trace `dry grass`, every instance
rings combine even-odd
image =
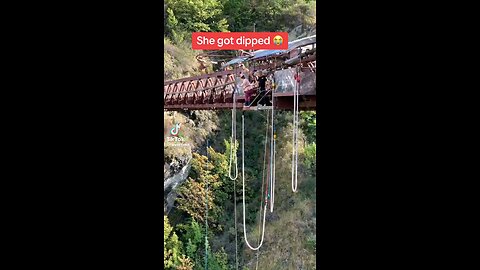
[[[204,51],[197,51],[191,49],[191,44],[187,42],[179,45],[174,45],[169,39],[164,37],[164,81],[173,80],[198,75],[200,74],[200,63],[196,60],[196,56]],[[206,65],[209,72],[213,71],[212,70],[212,65],[207,63]]]
[[[259,265],[258,269],[264,270],[301,269],[316,269],[316,255],[314,245],[316,240],[315,178],[302,166],[303,143],[299,148],[299,167],[298,192],[294,194],[291,189],[292,133],[291,117],[287,114],[282,121],[287,121],[277,135],[276,156],[276,179],[275,206],[273,215],[268,209],[264,245],[260,248]],[[199,148],[204,146],[207,136],[223,142],[223,138],[229,136],[230,130],[218,120],[218,116],[215,112],[203,111],[197,111],[194,116],[176,113],[174,118],[173,113],[164,113],[165,125],[170,128],[176,122],[182,123],[181,131],[187,139],[191,140],[193,151],[198,152]],[[256,252],[250,250],[244,243],[242,223],[242,207],[241,203],[237,205],[238,217],[239,254],[241,269],[255,269],[256,263]],[[227,247],[227,251],[231,260],[234,260],[234,244],[224,244],[234,238],[228,231],[214,240],[214,247]],[[247,225],[249,243],[257,247],[260,234],[259,223]],[[165,148],[171,153],[178,154],[178,149]],[[256,206],[248,206],[249,211],[260,205]],[[226,231],[233,227],[233,222],[230,227],[225,227]],[[303,140],[304,135],[300,133],[300,141]],[[248,186],[253,185],[247,181]],[[223,130],[219,129],[224,126]]]
[[[300,188],[308,181],[314,185],[315,179],[309,178],[303,173],[299,174],[298,182],[299,186],[298,192],[294,194],[291,189],[291,157],[292,145],[291,124],[289,124],[279,136],[278,140],[276,156],[277,157],[275,205],[273,216],[276,216],[273,221],[267,221],[264,244],[260,249],[259,264],[258,269],[267,270],[296,269],[316,269],[316,256],[315,252],[316,232],[316,208],[314,196],[316,192],[308,193],[311,196],[305,196]],[[249,269],[255,269],[256,263],[256,253],[245,247],[244,251],[245,261],[245,266]],[[254,228],[249,228],[249,242],[255,242],[260,233],[257,223]],[[267,214],[267,219],[272,215],[268,209]],[[299,152],[302,153],[304,147],[300,147]],[[303,138],[302,133],[299,138]]]
[[[164,151],[165,157],[170,158],[177,156],[190,155],[194,152],[198,152],[200,147],[202,147],[205,143],[206,138],[212,135],[219,128],[217,124],[218,122],[218,117],[216,113],[211,111],[194,111],[195,116],[195,120],[191,120],[192,116],[185,113],[177,112],[164,112],[164,138],[170,136],[170,130],[177,123],[181,124],[179,136],[185,139],[184,143],[190,145],[189,147],[181,146],[170,146],[171,143],[164,144]]]

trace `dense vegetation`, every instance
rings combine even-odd
[[[255,26],[255,31],[259,32],[266,31],[287,31],[299,25],[310,26],[315,24],[315,1],[309,0],[200,0],[196,1],[184,0],[166,0],[166,22],[165,29],[166,35],[176,43],[187,40],[191,32],[220,32],[224,31],[241,32],[253,31]]]
[[[300,32],[305,29],[314,27],[316,22],[316,2],[311,0],[198,0],[194,1],[188,0],[165,0],[165,25],[164,42],[165,46],[164,55],[165,61],[164,66],[165,70],[164,80],[176,79],[196,75],[200,72],[199,63],[195,58],[201,51],[191,51],[191,32],[209,32],[220,31],[243,32],[255,31],[260,32],[290,31],[300,26]],[[233,57],[236,52],[226,51],[221,51],[217,54],[226,54]],[[206,63],[209,72],[215,67],[210,63]],[[296,38],[293,33],[291,38]]]
[[[164,119],[168,126],[181,121],[183,135],[192,141],[192,149],[176,149],[166,148],[165,152],[169,160],[178,155],[192,155],[191,168],[187,180],[177,188],[178,197],[173,211],[168,217],[164,215],[164,269],[203,270],[207,261],[209,270],[226,270],[235,269],[235,237],[237,233],[239,269],[315,269],[316,217],[315,207],[316,181],[316,146],[315,142],[316,112],[302,112],[300,125],[299,172],[298,192],[294,194],[291,189],[292,121],[292,112],[277,112],[275,118],[277,139],[276,148],[276,178],[275,211],[267,214],[265,241],[259,252],[251,251],[245,244],[243,236],[241,153],[239,149],[239,175],[235,182],[228,177],[230,148],[231,116],[229,111],[199,111],[191,113],[164,113]],[[195,57],[199,52],[190,49],[190,33],[194,31],[252,31],[255,23],[255,31],[288,31],[298,26],[311,28],[315,23],[315,1],[301,0],[165,0],[166,12],[164,44],[165,68],[164,79],[169,80],[198,75],[200,71]],[[246,223],[249,242],[256,247],[260,234],[259,226],[260,222],[259,213],[263,177],[265,172],[263,167],[266,118],[265,112],[247,112],[245,116],[245,167]],[[240,141],[241,132],[240,128],[241,116],[237,115],[237,137]],[[207,155],[205,142],[208,138],[209,146]],[[234,184],[238,201],[234,202]],[[236,224],[234,217],[234,205],[237,211]],[[205,221],[206,208],[208,204],[208,217]],[[241,146],[236,144],[235,151]],[[208,181],[208,192],[205,186]]]
[[[210,137],[212,145],[208,150],[208,156],[194,153],[189,178],[178,190],[177,208],[175,229],[171,229],[172,225],[165,216],[166,229],[165,234],[165,269],[204,269],[205,259],[205,228],[206,200],[208,196],[208,269],[235,269],[235,233],[233,196],[234,182],[228,178],[228,166],[230,145],[227,140],[229,136],[230,118],[229,111],[219,114],[219,126],[225,126],[224,130],[214,132]],[[315,169],[316,171],[314,134],[310,129],[315,127],[315,112],[301,113],[299,181],[299,193],[293,194],[291,190],[291,158],[292,114],[288,112],[279,112],[276,117],[276,125],[278,130],[276,151],[277,181],[275,211],[267,214],[266,238],[259,257],[259,269],[299,269],[302,264],[307,269],[315,269]],[[259,203],[261,199],[261,189],[263,170],[265,127],[257,123],[265,123],[265,115],[250,112],[246,117],[246,127],[256,127],[247,129],[248,137],[245,142],[245,157],[247,228],[249,239],[258,239],[260,232],[258,228],[259,222]],[[236,181],[237,201],[237,217],[238,253],[240,265],[250,269],[255,269],[256,255],[245,246],[243,238],[242,209],[242,180],[240,174]],[[206,186],[207,180],[209,187],[207,196]],[[239,162],[243,161],[239,152]]]

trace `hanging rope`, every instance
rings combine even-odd
[[[271,212],[273,212],[274,198],[275,178],[276,180],[275,167],[275,150],[276,136],[276,132],[274,124],[274,99],[275,83],[275,79],[273,76],[272,91],[272,99],[271,104],[272,102],[272,124],[271,122],[272,128],[272,136],[271,140],[273,141],[272,158],[272,163],[273,167],[271,168],[272,182],[272,197],[270,203],[271,201]]]
[[[234,221],[235,227],[234,225],[235,231],[235,257],[236,269],[238,270],[238,255],[237,257],[238,251],[237,249],[238,245],[238,241],[237,224],[237,218],[236,201],[237,201],[236,196],[236,180],[234,180],[234,214],[235,218]]]
[[[238,175],[238,170],[237,157],[235,152],[234,149],[236,146],[236,141],[237,143],[236,136],[236,110],[232,108],[232,132],[230,148],[231,148],[230,154],[229,171],[229,176],[231,180],[233,180],[237,179]],[[232,176],[231,171],[232,166],[232,162],[236,163],[235,164],[235,176]]]
[[[263,206],[263,202],[262,195],[264,196],[265,203],[265,207],[267,207],[268,191],[268,181],[266,181],[268,178],[268,173],[267,171],[267,176],[265,179],[265,168],[267,164],[267,158],[266,160],[267,155],[267,151],[269,124],[269,114],[267,110],[266,112],[267,124],[266,128],[265,137],[265,141],[264,158],[262,174],[262,189],[260,198],[261,202],[259,213],[259,218],[261,221],[261,211]],[[257,250],[256,259],[256,270],[258,269],[259,259],[259,250]],[[261,229],[261,222],[259,222],[259,232]],[[263,194],[264,192],[264,185],[267,184],[267,186],[265,186],[265,194]],[[258,243],[259,245],[260,243],[260,238],[259,236]]]
[[[244,140],[244,114],[242,111],[242,168],[243,196],[243,217],[244,235],[245,241],[248,247],[253,250],[257,250],[262,246],[264,238],[265,228],[265,220],[267,207],[264,207],[263,226],[262,234],[260,243],[258,247],[254,248],[250,245],[247,238],[246,229],[246,224],[245,203],[245,179],[244,170],[245,172],[244,165],[245,161]]]
[[[293,146],[292,153],[292,191],[295,192],[297,191],[298,169],[298,139],[299,117],[299,109],[298,105],[299,101],[299,67],[297,67],[296,70],[295,82],[294,97],[293,120],[293,141],[292,148]]]
[[[206,205],[205,224],[205,269],[208,270],[208,191],[209,189],[208,182],[208,140],[207,138],[207,154],[206,152],[207,160],[206,164],[207,166],[207,170],[205,174],[206,188]]]
[[[229,175],[230,179],[234,181],[234,217],[235,239],[235,257],[236,269],[238,270],[238,240],[237,225],[236,196],[236,180],[238,176],[238,172],[237,155],[235,150],[234,152],[234,148],[236,148],[236,141],[237,143],[236,136],[236,90],[235,88],[233,95],[232,119],[232,129],[230,149]],[[231,167],[233,158],[235,161],[235,177],[232,177],[231,172]]]
[[[270,196],[270,210],[271,214],[273,212],[274,204],[275,179],[275,141],[274,120],[274,90],[272,87],[272,102],[271,100],[272,105],[271,118],[272,119],[271,126],[271,145],[270,152],[271,150],[270,159],[270,167],[271,171],[270,176],[270,189],[271,187]]]
[[[232,118],[232,122],[231,120],[232,126],[231,136],[230,151],[229,172],[229,176],[231,180],[233,180],[237,179],[238,175],[238,171],[237,156],[235,151],[233,150],[235,149],[237,140],[236,139],[236,95],[234,90],[233,97]],[[232,176],[231,172],[232,170],[232,163],[234,159],[235,167],[235,176]]]

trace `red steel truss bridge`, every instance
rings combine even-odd
[[[240,69],[229,70],[164,82],[164,110],[168,111],[191,110],[224,110],[231,109],[235,105],[236,109],[250,110],[260,109],[255,104],[250,107],[244,105],[245,99],[244,95],[237,94],[235,103],[234,105],[233,94],[236,87],[236,74],[240,73]],[[293,76],[288,76],[289,72],[292,73],[298,71],[300,75],[299,102],[299,110],[316,110],[316,55],[313,50],[313,54],[307,55],[299,61],[293,61],[296,59],[290,59],[284,58],[280,60],[268,61],[268,59],[263,59],[254,63],[256,70],[267,70],[274,73],[281,81],[275,80],[276,85],[290,85],[289,89],[285,88],[281,89],[276,87],[273,92],[274,103],[275,109],[293,110],[293,88],[296,82]],[[287,74],[282,77],[283,73]]]

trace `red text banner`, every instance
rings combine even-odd
[[[197,50],[288,50],[288,32],[194,32],[192,35],[192,49]]]

